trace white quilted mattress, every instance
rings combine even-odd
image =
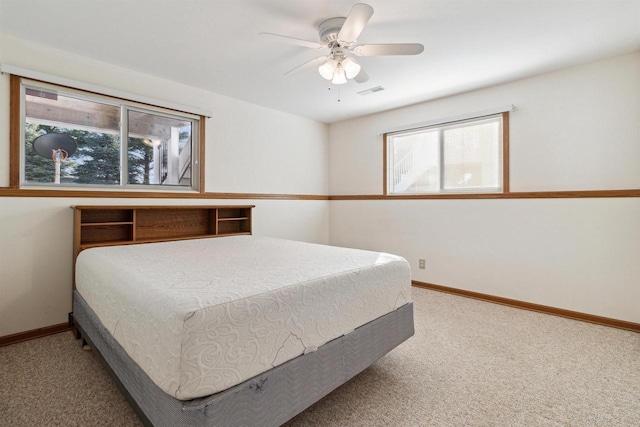
[[[323,344],[410,302],[410,269],[406,260],[396,255],[254,236],[229,237],[86,249],[78,255],[76,269],[76,288],[104,325],[130,356],[160,388],[178,399],[187,400],[219,392],[307,352],[313,351]]]

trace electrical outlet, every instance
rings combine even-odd
[[[421,269],[425,269],[425,261],[424,259],[420,259],[419,262],[419,268]]]

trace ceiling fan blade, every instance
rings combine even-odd
[[[321,59],[326,61],[329,58],[326,56],[321,56],[312,59],[290,70],[283,74],[283,76],[286,76],[290,74],[300,70],[314,64],[315,63],[319,63]]]
[[[369,80],[369,77],[367,73],[365,72],[363,68],[361,68],[360,72],[352,79],[358,83],[363,83]]]
[[[327,48],[319,43],[301,39],[270,33],[259,33],[260,36],[264,36],[278,41],[301,46],[313,49],[319,49],[317,50]]]
[[[346,19],[337,37],[339,41],[347,45],[355,42],[357,38],[363,30],[373,14],[374,11],[372,7],[363,3],[358,3],[353,6]]]
[[[362,45],[356,46],[353,50],[354,53],[359,56],[372,56],[395,55],[416,55],[421,53],[425,50],[423,44],[413,43],[409,43],[407,44],[382,44]]]

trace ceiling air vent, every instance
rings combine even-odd
[[[384,88],[380,86],[377,86],[372,88],[358,92],[357,93],[357,94],[364,96],[372,94],[376,92],[379,92],[384,90]]]

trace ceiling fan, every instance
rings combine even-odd
[[[357,45],[357,39],[371,18],[374,11],[371,6],[363,3],[358,3],[353,6],[347,17],[338,17],[325,20],[318,27],[320,43],[271,33],[260,33],[260,35],[270,37],[285,42],[317,50],[329,50],[328,54],[313,59],[289,71],[285,75],[289,74],[306,66],[321,62],[318,71],[322,77],[334,84],[345,84],[350,78],[359,83],[365,82],[370,78],[353,56],[414,55],[424,52],[424,45],[416,43]]]

